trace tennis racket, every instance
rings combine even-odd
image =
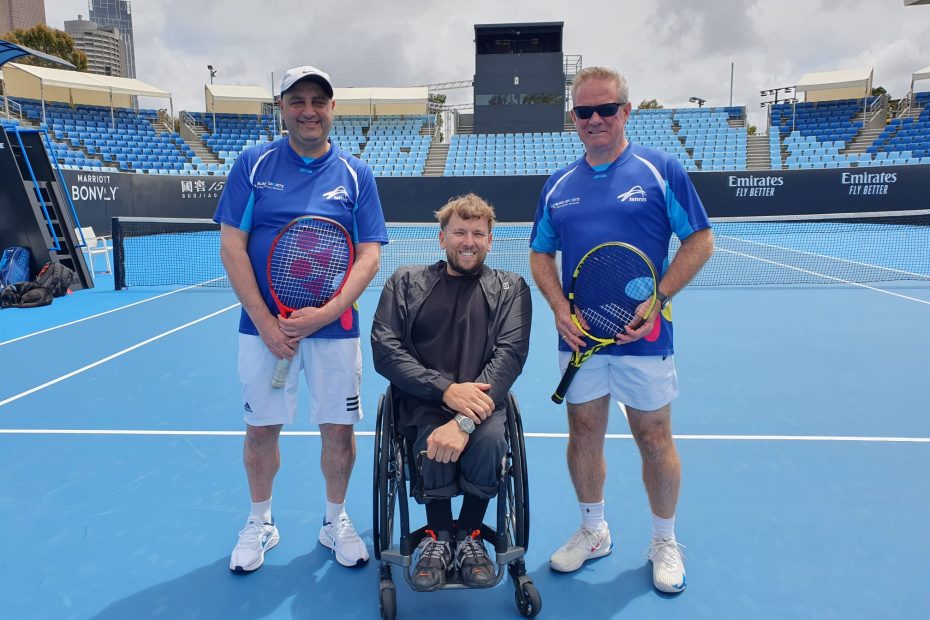
[[[655,267],[646,254],[630,244],[619,242],[609,242],[598,245],[582,257],[573,273],[568,297],[572,321],[594,345],[572,353],[570,361],[557,388],[551,398],[556,404],[563,402],[567,390],[580,366],[599,350],[616,342],[615,335],[624,331],[627,325],[636,330],[645,320],[636,314],[637,308],[645,301],[651,302],[644,316],[649,316],[656,303],[657,279]]]
[[[322,307],[342,290],[350,272],[354,259],[354,245],[349,234],[342,225],[332,219],[316,216],[303,216],[293,220],[283,228],[272,242],[267,264],[267,275],[271,294],[282,316],[287,317],[296,310],[307,307]],[[271,384],[274,389],[284,387],[291,359],[285,358],[278,361]],[[340,325],[348,331],[352,326],[352,309],[350,305],[340,318]]]

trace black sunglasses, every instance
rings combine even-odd
[[[590,119],[596,111],[601,118],[615,116],[621,107],[625,106],[627,102],[618,102],[614,103],[607,103],[594,106],[575,106],[573,109],[574,114],[581,119]]]

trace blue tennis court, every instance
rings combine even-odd
[[[921,559],[930,554],[925,525],[930,509],[930,423],[927,412],[926,352],[930,349],[930,282],[888,280],[866,284],[790,284],[693,287],[674,300],[677,362],[682,390],[672,415],[684,470],[677,531],[687,558],[689,589],[673,598],[652,589],[650,565],[644,556],[651,525],[636,450],[619,407],[612,418],[608,443],[607,515],[615,545],[613,553],[568,576],[549,571],[548,556],[577,526],[578,510],[564,460],[567,426],[564,410],[548,399],[558,379],[554,329],[547,305],[534,290],[535,317],[529,363],[514,389],[523,412],[529,468],[532,525],[527,568],[543,599],[542,618],[889,618],[928,616]],[[136,287],[114,292],[112,276],[98,275],[96,288],[56,300],[50,307],[0,313],[0,354],[4,375],[0,390],[0,503],[10,528],[0,544],[0,588],[9,619],[236,618],[378,617],[377,563],[345,570],[315,541],[324,506],[318,437],[305,419],[287,429],[273,503],[282,540],[256,574],[230,574],[227,560],[249,506],[241,457],[243,427],[235,368],[238,304],[229,288]],[[417,594],[398,583],[398,613],[401,618],[432,617],[440,604],[447,618],[518,617],[509,582],[487,591]],[[377,398],[386,384],[370,367],[370,351],[363,339],[365,358],[358,460],[350,487],[347,508],[363,538],[371,539],[372,436]],[[362,333],[367,333],[379,292],[370,289],[361,299]]]

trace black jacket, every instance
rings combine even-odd
[[[447,263],[441,261],[429,266],[412,265],[399,267],[384,285],[373,323],[371,338],[375,370],[405,393],[420,399],[441,404],[443,394],[452,381],[421,363],[411,339],[413,323],[427,296],[438,281]],[[474,381],[492,385],[489,394],[498,410],[504,406],[507,393],[521,372],[528,355],[532,310],[530,290],[522,277],[515,273],[491,269],[484,265],[479,282],[490,309],[489,320],[490,331],[485,346],[483,370]]]

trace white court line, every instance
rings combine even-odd
[[[736,251],[723,248],[715,248],[717,249],[732,254],[789,269],[841,283],[858,287],[920,303],[930,305],[930,300],[925,300],[904,295],[883,289],[870,286],[861,283],[853,282],[839,278],[793,266]]]
[[[89,320],[100,317],[158,299],[207,284],[222,278],[217,278],[200,284],[188,286],[161,294],[126,305],[115,308],[66,323],[47,328],[5,341],[0,342],[0,346],[2,346],[59,329],[80,323]]]
[[[686,434],[672,436],[678,440],[747,441],[800,441],[823,442],[899,443],[930,443],[930,437],[890,437],[868,436],[816,436],[792,435],[788,436],[772,435],[696,435]],[[245,431],[152,430],[90,429],[0,429],[0,435],[94,435],[129,436],[245,436]],[[547,433],[525,432],[524,438],[567,439],[568,433]],[[289,436],[316,437],[321,435],[319,431],[285,431],[280,435]],[[632,440],[632,434],[606,434],[607,439]],[[374,431],[356,431],[356,436],[374,436]]]
[[[237,303],[175,328],[138,343],[111,355],[40,385],[8,398],[0,402],[1,407],[36,392],[94,368],[162,338],[240,306],[241,304]]]

